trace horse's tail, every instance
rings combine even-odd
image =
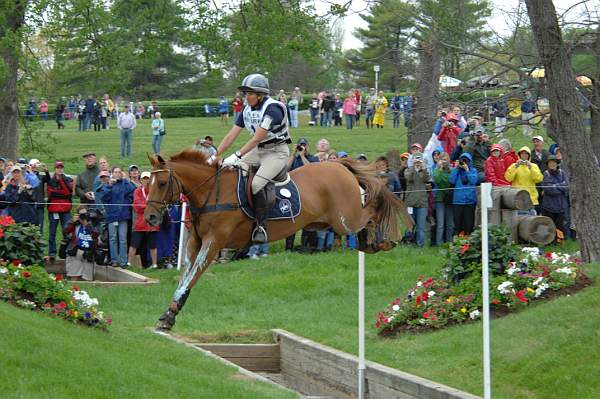
[[[413,225],[413,221],[408,213],[402,200],[401,200],[388,189],[381,179],[377,177],[376,172],[375,165],[346,158],[342,158],[337,161],[345,166],[356,178],[361,186],[367,193],[367,200],[365,205],[373,205],[379,217],[379,225],[382,233],[387,237],[393,240],[399,239],[399,234],[397,222],[398,217],[401,217],[409,230],[412,230]]]

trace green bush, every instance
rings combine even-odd
[[[11,216],[0,217],[0,259],[11,260],[17,260],[26,265],[38,264],[42,262],[43,258],[45,243],[42,239],[38,226],[23,224],[16,224]]]

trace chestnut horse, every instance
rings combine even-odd
[[[207,165],[207,156],[203,153],[191,150],[185,150],[166,161],[159,155],[149,158],[153,168],[149,191],[148,204],[143,217],[149,224],[155,226],[159,224],[168,205],[177,202],[182,194],[188,199],[192,213],[190,234],[183,264],[183,272],[169,307],[159,319],[157,329],[169,330],[174,324],[176,316],[185,304],[190,291],[221,249],[226,248],[243,248],[249,245],[254,220],[246,216],[239,207],[236,189],[237,181],[237,170]],[[374,166],[349,159],[341,159],[335,162],[312,163],[289,173],[299,189],[302,206],[301,212],[295,219],[271,220],[266,223],[269,241],[284,239],[301,229],[321,229],[330,227],[341,236],[358,232],[359,248],[368,252],[375,252],[380,249],[391,249],[392,245],[372,243],[376,227],[380,235],[390,240],[398,240],[398,228],[397,217],[402,216],[407,227],[412,228],[412,221],[401,201],[388,190],[384,182],[376,176]]]

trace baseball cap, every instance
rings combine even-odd
[[[413,143],[410,148],[416,147],[420,150],[418,151],[422,151],[423,148],[421,144],[419,143]]]
[[[485,129],[484,128],[480,126],[475,129],[474,134],[478,135],[478,134],[480,135],[484,133],[485,131]]]
[[[90,151],[86,152],[81,156],[84,158],[85,158],[92,155],[95,156],[96,154],[94,152]]]
[[[538,135],[539,136],[535,136],[532,138],[532,142],[534,140],[538,140],[542,142],[543,144],[544,140],[543,137]]]
[[[553,161],[557,163],[559,163],[562,161],[559,159],[554,155],[549,155],[546,161],[546,163],[547,165],[549,161]]]
[[[28,163],[26,159],[26,158],[21,157],[21,159],[20,157],[17,161],[17,163],[22,164],[24,165]]]
[[[41,163],[39,159],[36,159],[34,158],[29,161],[29,165],[32,166],[37,165]]]
[[[0,161],[5,162],[6,162],[6,158],[2,157],[0,157]]]
[[[305,138],[299,138],[298,143],[297,141],[297,145],[308,145],[308,140]]]
[[[60,167],[64,167],[64,163],[61,161],[56,161],[54,166],[56,167],[54,168]]]
[[[97,176],[102,177],[109,177],[110,175],[111,174],[107,171],[100,171],[99,175]]]
[[[139,167],[137,165],[133,164],[131,165],[129,165],[128,170],[129,173],[132,169],[136,168],[135,169],[139,170]]]
[[[344,158],[348,157],[348,153],[344,151],[339,151],[337,154],[338,158]]]
[[[145,171],[141,173],[141,177],[142,179],[145,178],[149,178],[151,177],[151,173],[147,171]]]
[[[22,171],[22,170],[21,166],[17,164],[18,165],[14,165],[11,169],[11,173],[15,171],[15,170]]]

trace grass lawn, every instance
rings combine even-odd
[[[160,270],[146,273],[161,280],[159,284],[140,287],[117,287],[85,286],[114,320],[110,333],[106,334],[74,326],[0,303],[0,397],[123,397],[282,398],[290,395],[266,385],[240,380],[233,371],[184,347],[153,334],[148,330],[167,306],[177,283],[177,271]],[[179,318],[173,332],[225,340],[239,333],[245,334],[247,342],[268,340],[270,328],[280,328],[351,353],[357,353],[357,254],[351,252],[305,255],[283,253],[278,243],[272,255],[259,261],[248,260],[212,267],[197,284]],[[494,398],[597,398],[600,391],[600,316],[600,287],[594,285],[575,295],[532,306],[528,309],[492,322],[492,377]],[[404,293],[420,275],[428,275],[438,271],[444,260],[436,250],[399,247],[390,252],[367,257],[366,277],[367,313],[367,358],[408,372],[477,394],[482,394],[481,322],[436,332],[385,339],[377,337],[373,325],[377,313],[392,299]],[[56,148],[56,157],[74,160],[67,165],[67,173],[76,173],[84,166],[79,155],[90,148],[109,156],[112,163],[148,165],[145,154],[150,148],[150,130],[148,120],[141,122],[134,136],[134,157],[126,161],[119,158],[118,131],[76,133],[73,122],[56,134],[62,141]],[[379,130],[300,128],[293,131],[294,140],[304,135],[314,145],[319,138],[328,137],[334,148],[356,154],[363,151],[371,159],[391,148],[405,148],[406,132],[388,127]],[[166,155],[190,145],[198,137],[211,133],[218,141],[226,132],[217,119],[167,119],[168,132],[163,147]],[[600,278],[599,264],[588,266],[589,275]],[[517,148],[528,141],[513,134],[509,136]]]

